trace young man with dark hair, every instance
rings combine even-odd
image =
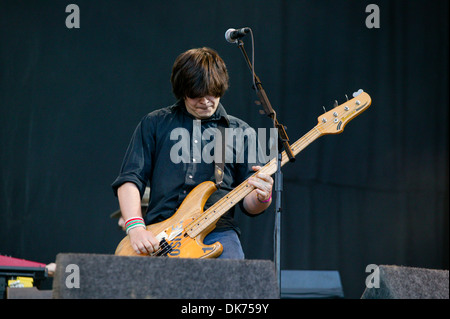
[[[199,123],[201,131],[212,128],[216,129],[220,126],[232,129],[250,129],[247,123],[227,113],[219,101],[228,88],[229,77],[225,63],[215,51],[209,48],[190,49],[178,56],[173,65],[171,80],[174,95],[178,100],[174,105],[151,112],[143,118],[136,128],[123,161],[120,173],[112,185],[114,192],[118,196],[123,222],[142,218],[141,207],[141,199],[147,185],[151,188],[149,204],[144,220],[146,225],[157,223],[171,217],[182,202],[193,188],[204,181],[214,180],[214,163],[200,160],[194,155],[193,148],[204,145],[206,141],[201,138],[192,140],[187,147],[189,151],[189,160],[181,162],[171,159],[171,149],[178,141],[172,139],[172,132],[181,128],[192,135],[195,123]],[[233,160],[225,163],[222,186],[211,195],[205,205],[205,210],[261,168],[261,163],[248,163],[248,143],[244,143],[244,162],[236,159],[237,150],[233,149]],[[240,230],[234,219],[234,207],[218,220],[215,228],[204,240],[205,245],[219,241],[223,246],[223,251],[219,258],[244,259],[244,254],[239,240]],[[248,215],[257,215],[264,211],[271,203],[273,180],[269,175],[260,173],[247,182],[256,188],[243,199],[240,204],[242,210]],[[159,243],[154,234],[146,230],[144,224],[127,222],[129,226],[127,230],[131,245],[137,254],[149,254],[159,249]]]

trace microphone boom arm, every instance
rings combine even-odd
[[[295,162],[295,157],[293,153],[289,144],[289,139],[287,134],[283,125],[279,123],[276,117],[276,113],[272,107],[270,102],[259,78],[255,73],[252,63],[249,59],[245,49],[244,44],[242,40],[238,40],[238,46],[240,49],[254,78],[254,88],[259,99],[267,116],[271,118],[274,122],[274,126],[278,131],[278,137],[288,156],[290,162]]]

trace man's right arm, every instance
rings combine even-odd
[[[139,190],[135,184],[131,182],[126,182],[119,187],[117,191],[122,217],[126,222],[129,218],[137,217],[142,217],[141,206],[141,199]],[[137,254],[146,254],[151,253],[159,248],[159,244],[157,240],[151,232],[146,230],[144,227],[136,227],[129,230],[128,234],[129,236],[131,245]]]

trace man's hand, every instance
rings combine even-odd
[[[247,212],[251,214],[258,214],[268,208],[271,203],[272,189],[274,181],[270,175],[262,173],[259,173],[254,177],[249,178],[248,183],[256,188],[248,195],[244,199],[244,207]],[[254,166],[251,168],[255,171],[259,171],[261,168],[261,166]]]
[[[131,218],[142,218],[141,209],[141,200],[139,191],[137,187],[134,183],[128,182],[118,188],[118,195],[122,216],[118,222],[120,227],[125,228],[125,222]],[[143,227],[134,227],[129,230],[128,233],[131,245],[137,254],[149,254],[159,249],[159,243],[152,233]]]
[[[142,227],[134,227],[136,228],[130,229],[128,233],[131,245],[137,254],[150,254],[159,249],[159,244],[157,240],[151,232],[146,230],[146,228]]]
[[[257,198],[262,202],[266,202],[267,200],[268,202],[271,197],[272,193],[273,182],[274,182],[271,176],[267,174],[262,173],[258,173],[255,177],[250,178],[248,182],[251,185],[255,187],[255,190],[257,194]],[[257,171],[261,169],[261,166],[252,166],[253,171]]]

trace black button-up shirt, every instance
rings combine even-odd
[[[239,128],[252,132],[256,137],[256,132],[245,122],[233,116],[227,114],[223,106],[219,103],[217,110],[210,118],[194,123],[195,119],[186,109],[184,102],[180,100],[174,105],[154,111],[146,115],[137,126],[135,130],[125,155],[119,175],[112,185],[116,197],[118,188],[125,182],[133,182],[138,188],[142,197],[147,185],[151,188],[149,204],[145,218],[147,224],[156,223],[171,217],[192,189],[204,181],[215,181],[214,172],[214,162],[202,159],[199,155],[198,149],[203,150],[211,141],[197,138],[193,133],[194,125],[200,126],[202,134],[207,128],[217,128],[218,124],[231,129]],[[211,195],[205,205],[205,210],[254,173],[252,165],[262,165],[258,161],[258,156],[253,163],[249,163],[248,140],[246,135],[243,145],[243,149],[236,150],[233,146],[233,159],[228,158],[225,163],[223,181],[221,187]],[[216,230],[235,229],[239,234],[240,231],[234,220],[234,207],[216,223]],[[173,133],[185,132],[190,134],[184,136],[186,148],[180,149],[179,144],[181,136]],[[174,156],[189,148],[189,158],[185,157],[180,161],[181,156],[174,161]],[[246,213],[241,200],[240,207]]]

